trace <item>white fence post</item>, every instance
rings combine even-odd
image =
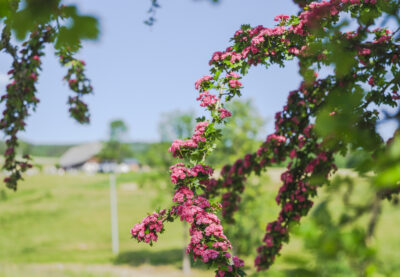
[[[116,177],[114,172],[109,175],[110,189],[110,202],[111,218],[111,222],[112,244],[112,251],[116,256],[119,252],[119,246],[118,227],[117,206],[116,182]]]

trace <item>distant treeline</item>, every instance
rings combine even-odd
[[[177,162],[168,151],[170,144],[169,142],[157,142],[153,143],[137,142],[127,143],[130,147],[132,151],[130,152],[131,158],[135,158],[142,164],[148,165],[153,168],[167,168],[171,165]],[[35,157],[49,157],[58,158],[70,148],[78,144],[33,144],[22,141],[18,150],[16,151],[20,154],[28,154]],[[231,154],[217,148],[214,155],[211,155],[211,164],[218,168],[222,166],[227,162],[227,158]],[[357,155],[350,154],[345,157],[337,155],[336,158],[336,163],[339,168],[351,168],[354,161],[357,157]],[[5,143],[0,140],[0,153],[5,152]],[[287,161],[275,166],[284,167],[287,165],[288,161]],[[254,142],[257,146],[260,142]],[[236,157],[239,158],[240,154]]]
[[[45,157],[59,157],[68,149],[72,146],[74,146],[72,144],[66,145],[55,145],[37,144],[33,144],[22,141],[20,141],[19,149],[16,151],[20,154],[28,154],[32,156]],[[4,141],[0,141],[0,150],[2,154],[5,150],[5,145]]]
[[[34,144],[22,141],[20,141],[20,145],[17,151],[20,154],[28,154],[32,156],[43,157],[51,157],[58,158],[62,156],[68,149],[74,146],[76,146],[79,144]],[[148,147],[149,143],[138,143],[128,143],[135,152],[145,152]],[[4,141],[0,141],[0,156],[5,150],[5,145]]]

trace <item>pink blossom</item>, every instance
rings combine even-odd
[[[298,48],[294,47],[290,48],[289,49],[289,53],[291,53],[295,55],[298,55],[300,52]]]
[[[368,81],[368,84],[372,86],[374,86],[375,85],[374,80],[375,79],[371,76]]]
[[[363,48],[359,50],[358,53],[360,55],[367,55],[371,54],[371,50],[367,48]]]
[[[242,57],[245,58],[246,58],[248,54],[250,51],[250,47],[249,46],[245,48],[244,49],[242,52]]]
[[[206,128],[209,124],[207,121],[203,121],[205,122],[199,122],[195,127],[195,131],[191,139],[196,143],[203,142],[206,140],[204,136],[203,136],[205,132]]]
[[[197,175],[196,172],[195,172],[190,169],[185,167],[183,163],[179,163],[170,167],[171,175],[170,175],[172,184],[173,183],[176,184],[181,180],[183,180],[188,177],[193,177]]]
[[[148,216],[144,218],[140,224],[136,224],[131,230],[131,235],[139,241],[143,241],[147,243],[150,243],[154,241],[157,241],[158,237],[157,233],[161,232],[163,228],[163,224],[162,220],[159,219],[160,215],[157,213],[153,213],[153,214]]]
[[[286,213],[292,211],[293,210],[293,206],[292,203],[289,202],[284,205],[284,210]]]
[[[212,244],[214,245],[212,246],[216,249],[219,248],[223,251],[227,251],[228,249],[229,248],[230,248],[228,244],[225,242],[216,242]]]
[[[194,218],[196,214],[202,212],[203,210],[202,208],[192,205],[193,204],[189,201],[188,201],[183,204],[176,207],[176,214],[181,216],[181,221],[185,221],[191,223],[194,221]]]
[[[193,198],[193,192],[187,187],[185,186],[181,186],[175,193],[173,199],[174,202],[182,203],[187,200],[192,200]]]
[[[203,262],[207,263],[210,259],[215,259],[219,256],[219,252],[215,250],[209,249],[205,249],[207,250],[204,250],[201,254]]]
[[[378,38],[379,39],[373,41],[374,44],[378,44],[387,42],[391,41],[392,37],[389,35],[382,35],[382,36]]]
[[[195,82],[195,88],[196,90],[199,89],[199,88],[203,82],[210,81],[214,78],[213,77],[209,75],[205,75],[207,76],[204,76]]]
[[[272,237],[269,235],[267,235],[265,239],[265,240],[267,247],[271,247],[274,246],[274,242]]]
[[[234,88],[239,87],[243,86],[241,85],[243,84],[239,81],[235,79],[231,79],[230,81],[229,79],[229,83],[230,87]]]
[[[190,147],[194,148],[198,146],[197,143],[192,139],[188,139],[190,140],[185,140],[183,146],[186,147]]]
[[[215,52],[212,56],[212,58],[209,63],[211,64],[212,62],[216,62],[221,60],[222,52],[216,51],[218,52]]]
[[[244,265],[244,261],[239,258],[236,256],[235,256],[232,258],[234,263],[235,267],[243,267]]]
[[[31,73],[33,74],[29,74],[31,75],[29,76],[32,80],[37,81],[37,75],[35,73]]]
[[[205,213],[200,213],[196,215],[196,224],[198,225],[205,224],[209,225],[214,223],[216,224],[220,224],[220,220],[218,218],[215,214],[209,213],[203,212]]]
[[[314,125],[312,124],[308,125],[304,130],[304,134],[308,137],[310,137],[310,131],[313,129]]]
[[[252,45],[257,45],[265,41],[265,39],[263,35],[259,35],[255,37],[253,37],[251,41]]]
[[[285,143],[286,142],[286,138],[283,136],[278,135],[274,134],[272,134],[268,136],[266,141],[268,142],[272,141],[276,141],[279,146],[281,143]]]
[[[235,37],[238,36],[243,33],[243,30],[239,29],[241,30],[236,31],[234,35]]]
[[[313,161],[311,162],[306,166],[305,171],[306,173],[310,173],[314,171],[315,166],[315,162]]]
[[[220,100],[215,96],[217,95],[210,94],[209,91],[205,91],[199,94],[201,95],[197,98],[198,102],[200,99],[201,103],[200,106],[205,107],[215,105],[216,102]]]
[[[191,242],[192,244],[196,244],[200,243],[200,242],[203,238],[202,231],[198,230],[194,230],[190,232],[191,238]]]
[[[198,173],[201,173],[205,175],[210,175],[210,177],[213,173],[213,169],[210,167],[206,165],[205,166],[198,164],[196,165],[192,168],[193,175],[194,173],[197,176]]]
[[[278,15],[274,17],[274,21],[281,21],[279,20],[284,21],[285,21],[290,18],[289,17],[288,15],[280,14],[282,15]]]
[[[225,271],[219,270],[218,269],[217,276],[218,277],[224,277],[225,275]]]
[[[223,233],[223,227],[221,225],[217,224],[211,224],[205,228],[205,234],[208,236],[215,235],[213,236],[220,237]]]
[[[232,115],[229,111],[223,108],[221,108],[218,110],[220,113],[220,118],[223,119],[227,117],[231,117]]]
[[[198,197],[194,200],[194,204],[203,209],[205,208],[209,208],[210,207],[210,203],[209,202],[206,198],[200,196]]]
[[[235,72],[231,72],[231,73],[226,74],[225,78],[228,79],[228,78],[232,78],[239,79],[240,78],[239,74]]]
[[[239,53],[232,52],[231,57],[230,63],[231,61],[231,63],[235,63],[236,61],[240,61],[242,57],[243,56]]]

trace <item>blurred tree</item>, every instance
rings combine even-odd
[[[174,160],[168,152],[168,148],[170,147],[170,142],[156,142],[148,145],[144,150],[139,152],[137,157],[141,163],[149,166],[154,169],[158,169],[165,172],[173,162]],[[169,175],[166,173],[167,177]]]
[[[178,110],[173,111],[162,114],[162,118],[159,124],[159,133],[161,137],[161,141],[166,142],[166,141],[170,142],[176,139],[182,139],[186,138],[190,136],[194,128],[195,118],[194,112],[192,111],[183,112]]]
[[[125,122],[121,120],[115,120],[110,123],[109,134],[109,139],[104,145],[101,151],[98,156],[102,161],[107,161],[122,162],[126,158],[133,156],[133,152],[129,144],[126,143],[127,136],[128,132],[128,128]]]
[[[159,131],[161,142],[152,143],[145,149],[147,150],[141,152],[138,157],[141,162],[148,165],[153,168],[162,170],[166,170],[173,164],[175,160],[168,151],[171,141],[178,138],[182,139],[189,136],[194,128],[194,112],[190,111],[184,112],[176,110],[162,114],[159,124]]]
[[[313,210],[310,219],[293,231],[301,238],[304,250],[311,256],[307,259],[293,259],[288,261],[297,267],[287,272],[287,276],[320,276],[324,277],[339,276],[397,276],[396,269],[389,263],[382,259],[378,252],[379,244],[373,239],[382,210],[382,200],[386,197],[381,194],[376,194],[375,186],[369,182],[367,178],[356,178],[344,175],[335,177],[318,204]],[[396,206],[398,202],[397,195],[390,202]],[[312,264],[306,260],[313,260]]]
[[[128,128],[126,124],[123,120],[115,120],[110,123],[109,136],[110,140],[113,140],[122,141],[127,139],[128,132]]]
[[[215,149],[208,159],[209,162],[214,166],[220,167],[225,164],[234,162],[238,157],[243,156],[247,153],[250,153],[256,151],[258,144],[258,136],[263,130],[266,121],[262,118],[257,109],[250,100],[244,101],[235,100],[227,105],[227,109],[231,111],[232,115],[229,119],[225,127],[222,131],[223,136],[217,144]]]
[[[248,184],[245,191],[241,196],[241,201],[240,208],[235,215],[235,224],[229,224],[223,222],[224,229],[227,235],[231,240],[236,254],[242,256],[254,256],[256,247],[259,245],[260,237],[263,235],[265,227],[265,216],[271,211],[270,208],[274,204],[272,198],[267,203],[265,197],[259,197],[265,193],[263,185],[269,181],[267,176],[261,178],[253,179]]]
[[[20,151],[23,156],[26,155],[32,155],[33,147],[33,145],[29,143],[21,141],[21,142],[20,146],[18,150]]]

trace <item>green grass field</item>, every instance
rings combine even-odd
[[[108,175],[87,176],[83,175],[60,176],[37,175],[28,177],[16,193],[9,191],[2,190],[0,198],[0,272],[5,271],[6,264],[37,263],[120,264],[127,264],[137,266],[145,264],[174,266],[179,268],[183,245],[182,234],[183,228],[180,222],[172,223],[160,241],[152,247],[132,241],[128,230],[152,209],[150,205],[156,193],[146,189],[141,189],[134,183],[123,182],[125,178],[119,178],[118,187],[118,212],[120,247],[120,255],[116,257],[111,253],[111,236]]]
[[[156,193],[156,184],[165,187],[165,181],[148,173],[121,175],[117,182],[120,253],[117,257],[113,255],[111,249],[111,235],[108,175],[75,175],[55,176],[45,175],[27,176],[26,181],[20,184],[18,191],[0,190],[0,276],[153,276],[180,276],[183,243],[183,228],[180,222],[171,223],[153,247],[145,244],[139,244],[130,238],[129,229],[158,204],[162,207],[162,202],[169,203],[171,196],[170,190],[165,188],[161,195]],[[381,258],[400,266],[400,240],[399,236],[400,214],[396,208],[386,205],[375,240]],[[271,272],[259,276],[280,276],[279,271],[288,267],[286,260],[299,255],[306,258],[307,254],[302,252],[301,241],[296,238],[283,248],[283,255]],[[275,216],[277,210],[273,203],[278,183],[277,178],[280,170],[274,169],[262,196],[266,198],[266,206],[267,220]],[[193,276],[213,276],[212,272],[201,269],[194,270]],[[252,264],[251,257],[247,261]]]

